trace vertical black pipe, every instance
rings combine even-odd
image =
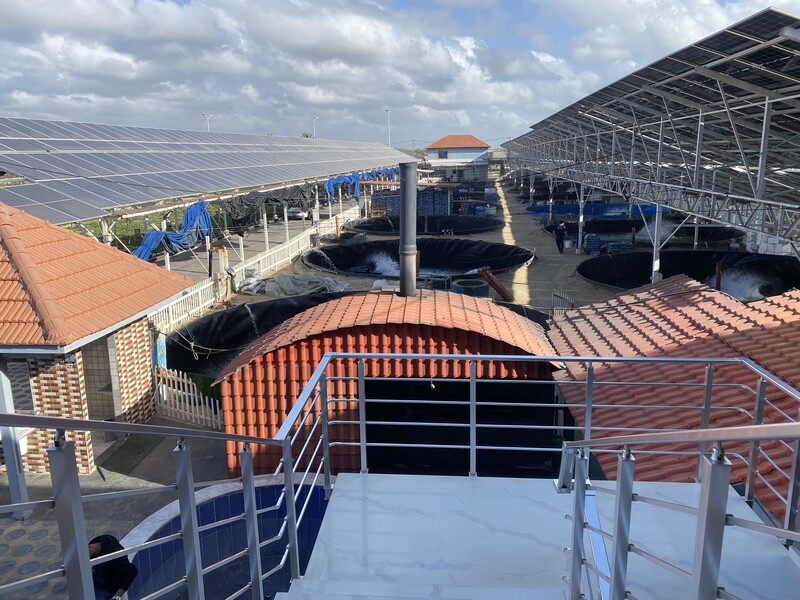
[[[400,296],[413,298],[416,294],[416,257],[417,253],[416,240],[416,224],[417,210],[416,206],[417,188],[417,166],[415,162],[400,163],[400,243],[399,256],[400,278]]]

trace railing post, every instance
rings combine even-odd
[[[792,463],[789,481],[789,487],[785,517],[784,522],[784,529],[792,531],[798,531],[798,514],[800,511],[800,440],[795,440],[793,444]],[[797,542],[790,542],[796,545]]]
[[[755,478],[758,472],[757,468],[759,459],[760,448],[760,444],[757,440],[751,442],[748,459],[747,472],[745,491],[745,500],[751,503],[754,499],[754,494]],[[756,397],[754,409],[753,422],[754,425],[761,425],[763,420],[763,414],[766,397],[766,381],[763,377],[758,380],[756,391]]]
[[[700,428],[704,430],[709,428],[710,420],[710,413],[712,400],[713,380],[713,366],[709,364],[705,366],[705,380],[703,404],[703,409],[701,415],[701,419]],[[700,456],[704,456],[707,451],[707,443],[700,442],[698,450],[698,460],[696,480],[699,482],[701,477],[701,465]]]
[[[562,448],[559,475],[556,484],[556,489],[557,493],[568,493],[572,491],[576,450],[573,448]]]
[[[293,580],[299,578],[300,575],[296,512],[293,476],[292,441],[292,437],[288,437],[283,440],[282,446],[285,501],[288,537],[289,555],[291,578]]]
[[[573,521],[569,586],[569,600],[581,600],[581,588],[582,570],[584,559],[585,496],[586,488],[586,480],[588,472],[588,452],[583,447],[577,450],[575,461],[575,473],[573,489]]]
[[[700,500],[698,514],[690,597],[699,600],[708,600],[717,598],[718,583],[727,504],[731,464],[726,458],[719,443],[713,451],[711,457],[700,457],[703,464]]]
[[[94,598],[94,593],[85,522],[73,442],[67,442],[64,430],[58,430],[53,445],[47,449],[48,459],[51,475],[55,514],[57,521],[67,582],[67,590],[69,598]]]
[[[252,454],[250,444],[245,444],[240,453],[240,458],[243,500],[250,575],[251,597],[255,600],[264,600],[263,587],[261,580],[261,560],[259,542],[259,534]]]
[[[469,473],[471,477],[477,476],[476,462],[477,460],[477,420],[476,389],[477,367],[475,360],[469,361],[469,374],[470,378],[469,385],[469,394],[470,444],[469,458],[470,462]]]
[[[366,423],[366,408],[365,406],[366,400],[363,358],[359,358],[357,364],[358,390],[359,416],[360,456],[361,464],[360,473],[368,473],[367,456]]]
[[[188,596],[189,600],[201,600],[205,598],[202,564],[193,476],[190,449],[188,445],[182,437],[173,451],[173,457],[175,461],[177,489],[179,505]]]
[[[592,404],[593,386],[594,372],[593,363],[587,363],[586,381],[585,406],[584,440],[591,439]]]
[[[632,503],[635,460],[629,449],[625,448],[618,457],[617,476],[617,484],[615,504],[615,515],[613,537],[610,600],[624,600],[626,596],[626,584],[630,534],[631,507]]]
[[[323,373],[319,380],[320,415],[321,419],[322,435],[323,463],[324,493],[326,500],[330,498],[332,489],[331,484],[330,444],[329,427],[327,389],[327,379],[325,374]]]

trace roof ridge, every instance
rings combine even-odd
[[[19,275],[23,287],[26,291],[35,311],[39,317],[46,342],[62,346],[66,345],[68,340],[73,336],[64,316],[46,284],[37,269],[33,259],[24,242],[15,227],[7,208],[3,206],[0,210],[0,240],[5,246],[8,253],[9,261]]]

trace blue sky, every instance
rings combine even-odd
[[[208,120],[213,130],[297,136],[316,127],[318,137],[387,141],[386,107],[390,109],[392,145],[418,147],[448,133],[471,133],[495,145],[524,132],[528,126],[630,72],[767,7],[767,3],[754,0],[170,0],[4,0],[0,30],[0,115],[204,130]],[[800,0],[777,1],[772,6],[800,16]]]

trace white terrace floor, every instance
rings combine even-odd
[[[571,495],[557,495],[552,481],[505,478],[343,474],[339,476],[304,578],[294,582],[288,594],[278,594],[279,599],[384,599],[436,598],[449,600],[556,599],[565,598],[567,569],[571,522],[564,517],[571,511]],[[731,592],[747,599],[796,598],[800,587],[800,571],[781,543],[754,532],[728,528],[725,534],[721,583]],[[695,518],[689,515],[635,503],[633,509],[631,542],[691,571]],[[688,581],[632,555],[629,564],[629,588],[637,599],[673,600],[687,597]],[[695,484],[637,483],[636,493],[697,506],[699,486]],[[601,527],[608,532],[613,526],[614,497],[598,493],[597,498]],[[727,512],[757,521],[748,506],[731,490]]]

